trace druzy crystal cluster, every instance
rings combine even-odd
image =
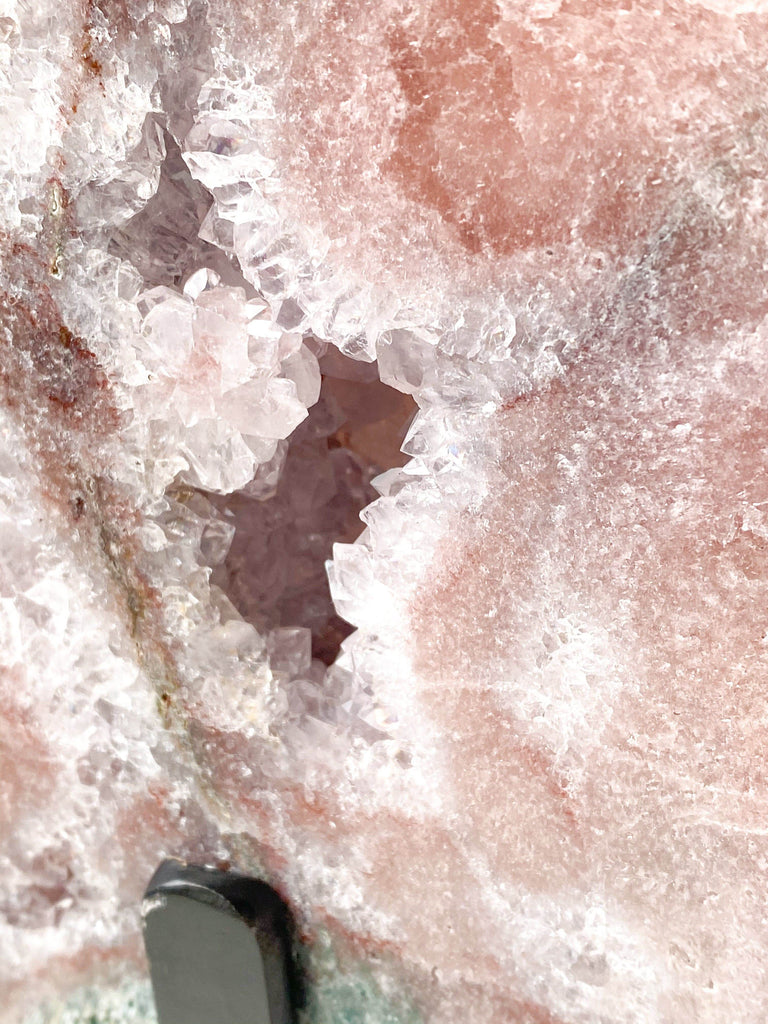
[[[171,856],[262,876],[283,894],[298,921],[308,996],[301,1024],[765,1024],[768,998],[768,2],[751,0],[0,0],[0,733],[0,1021],[6,1024],[150,1023],[153,1014],[141,944],[140,895],[160,859]]]

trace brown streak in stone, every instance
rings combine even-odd
[[[94,352],[63,323],[47,282],[47,269],[38,255],[29,247],[6,238],[5,279],[12,283],[0,296],[0,380],[6,404],[24,426],[30,448],[42,466],[42,489],[43,496],[75,525],[81,538],[99,549],[119,593],[137,643],[138,658],[164,693],[176,690],[174,662],[170,651],[151,637],[160,624],[162,601],[159,591],[138,566],[139,545],[132,534],[139,521],[139,513],[110,480],[110,470],[98,448],[119,433],[125,414],[114,404],[111,385]],[[178,710],[164,703],[161,718],[167,727],[177,720]]]

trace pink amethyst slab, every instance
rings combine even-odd
[[[0,1021],[151,1020],[140,942],[139,895],[160,858],[174,856],[252,871],[280,888],[300,922],[311,996],[302,1019],[319,1024],[763,1024],[768,1014],[768,742],[768,474],[768,111],[768,5],[760,0],[430,0],[41,4],[0,11],[1,95],[20,142],[0,156]],[[375,377],[418,403],[403,446],[409,463],[392,454],[410,407]]]

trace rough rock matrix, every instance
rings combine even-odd
[[[167,855],[250,871],[273,883],[292,905],[303,938],[308,997],[301,1024],[763,1024],[768,1017],[768,132],[768,2],[747,0],[0,0],[0,557],[0,1023],[152,1022],[139,925],[139,898],[158,861]]]

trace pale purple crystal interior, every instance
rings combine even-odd
[[[229,0],[0,0],[0,345],[0,1021],[7,1024],[153,1021],[140,929],[140,894],[161,857],[240,868],[270,880],[299,921],[310,993],[305,1024],[763,1024],[768,1014],[768,797],[766,683],[768,679],[768,291],[768,4],[760,0]]]

